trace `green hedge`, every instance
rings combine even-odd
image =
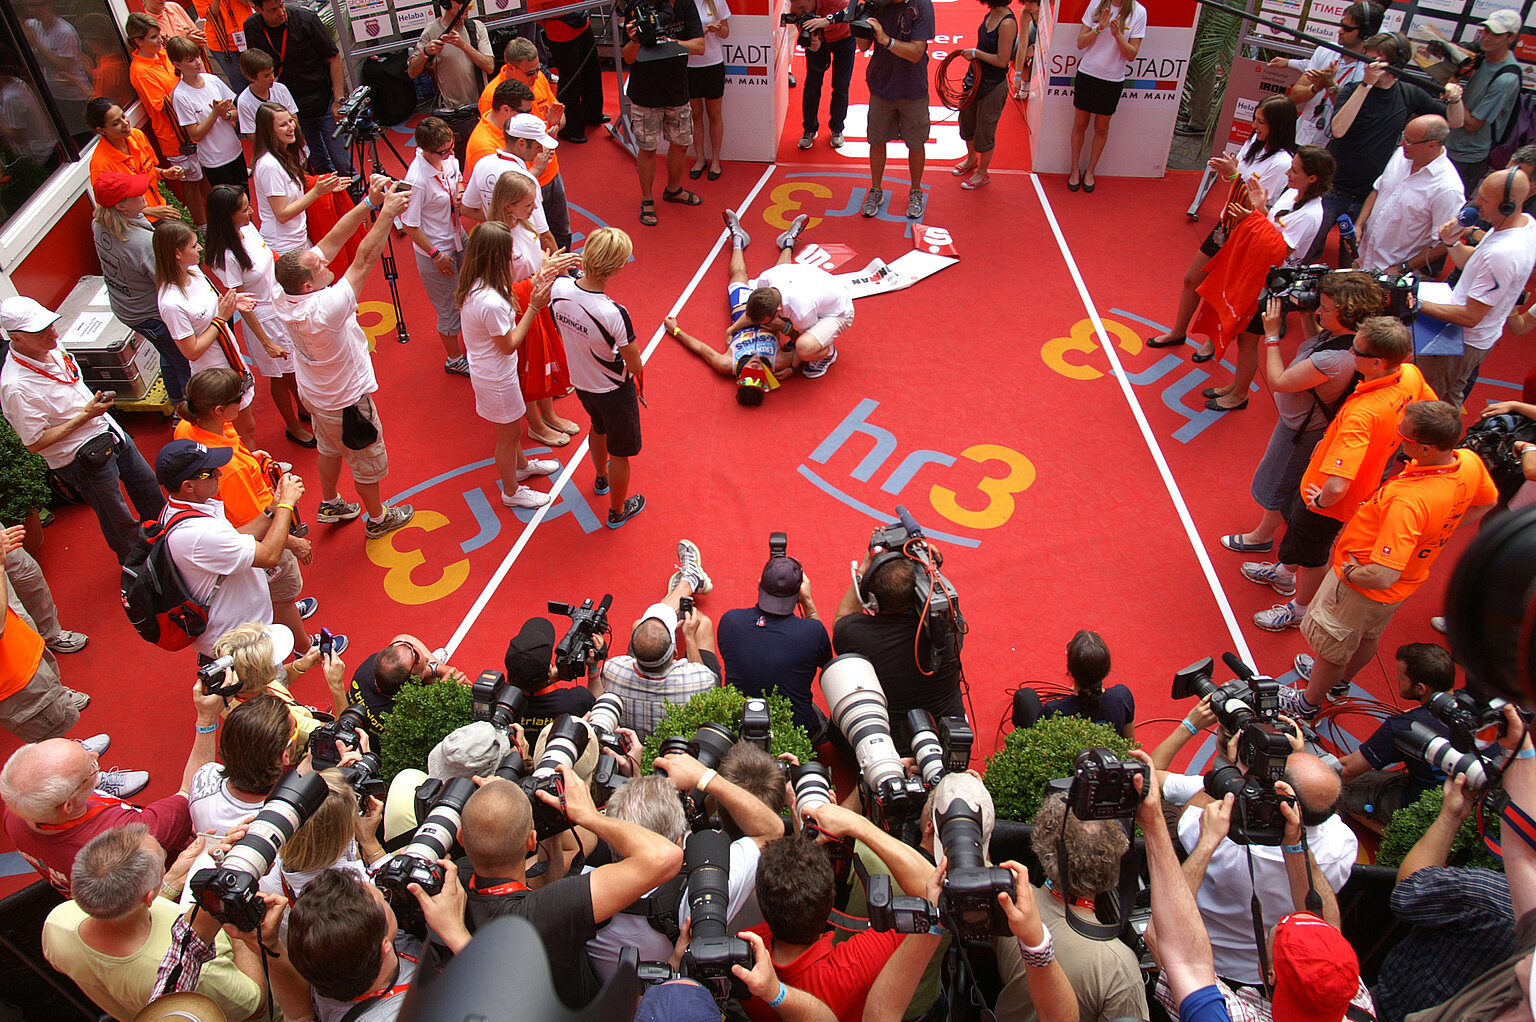
[[[396,699],[394,710],[385,721],[380,739],[381,770],[383,779],[388,782],[404,769],[425,769],[428,754],[448,733],[472,721],[472,692],[470,687],[449,682],[422,684],[413,680],[403,687]]]
[[[699,693],[682,705],[670,704],[650,736],[644,742],[643,765],[648,773],[662,741],[677,734],[691,739],[698,728],[707,722],[718,722],[739,733],[746,695],[734,687],[726,686]],[[788,698],[775,692],[768,697],[772,731],[772,751],[774,755],[786,752],[793,753],[803,764],[815,758],[815,751],[805,730],[794,724],[792,705]]]
[[[1398,867],[1412,848],[1438,817],[1443,801],[1443,789],[1434,788],[1425,792],[1417,801],[1398,810],[1384,830],[1376,858],[1377,865]],[[1452,842],[1450,861],[1452,865],[1475,866],[1502,871],[1502,864],[1488,852],[1476,828],[1476,814],[1472,813],[1463,823]],[[1499,832],[1498,819],[1489,813],[1484,819],[1496,840]]]
[[[1103,746],[1122,758],[1133,746],[1110,726],[1074,716],[1056,715],[1039,721],[1032,727],[1015,729],[1007,735],[1003,747],[987,759],[983,780],[994,801],[997,818],[1023,823],[1031,823],[1041,804],[1045,783],[1072,774],[1077,753],[1086,748]]]

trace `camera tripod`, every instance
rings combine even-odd
[[[378,142],[381,138],[403,168],[410,163],[372,120],[358,124],[351,141],[353,165],[361,171],[365,166],[371,169],[360,178],[365,196],[371,175],[383,172],[378,150]],[[397,341],[402,344],[409,343],[410,338],[403,311],[403,307],[398,287],[398,269],[393,246],[393,228],[391,228],[380,260],[387,283],[396,320]],[[378,213],[374,212],[372,218],[377,219]]]

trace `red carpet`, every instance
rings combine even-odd
[[[1198,391],[1231,371],[1190,365],[1187,349],[1145,350],[1140,338],[1171,317],[1181,277],[1208,225],[1184,217],[1198,177],[1176,173],[1154,182],[1103,178],[1095,194],[1067,193],[1062,179],[1029,177],[1023,116],[1009,105],[990,186],[963,192],[944,161],[929,164],[927,225],[949,230],[961,262],[905,291],[861,300],[835,369],[820,380],[791,379],[758,410],[737,406],[728,383],[658,330],[673,309],[690,333],[715,339],[727,326],[720,209],[736,207],[756,240],[746,255],[753,271],[772,261],[772,238],[799,211],[812,216],[804,241],[851,249],[842,273],[910,250],[906,220],[857,216],[868,168],[825,147],[798,152],[798,110],[783,127],[780,166],[729,164],[721,181],[686,182],[706,200],[696,209],[658,202],[660,228],[640,227],[632,160],[607,138],[559,150],[580,236],[605,223],[630,231],[637,256],[609,288],[629,309],[643,345],[656,341],[646,368],[645,451],[636,459],[633,490],[647,496],[647,511],[617,532],[602,527],[589,464],[578,465],[559,499],[533,531],[496,501],[492,430],[473,415],[468,380],[448,375],[407,241],[395,239],[410,344],[397,344],[383,275],[374,272],[362,322],[372,328],[392,468],[384,494],[416,505],[414,525],[366,546],[360,525],[314,527],[316,555],[306,591],[322,604],[312,623],[351,635],[353,664],[403,631],[440,646],[463,630],[452,660],[469,672],[500,666],[507,639],[546,603],[614,594],[613,621],[620,645],[635,615],[664,592],[679,537],[696,540],[717,588],[699,604],[711,616],[752,603],[769,531],[784,530],[829,620],[874,525],[902,503],[937,536],[971,628],[964,656],[979,757],[992,750],[1016,685],[1064,680],[1064,644],[1079,627],[1100,630],[1115,654],[1111,680],[1135,690],[1143,744],[1155,744],[1186,709],[1167,698],[1172,672],[1201,657],[1237,648],[1234,622],[1261,670],[1283,677],[1304,645],[1295,631],[1275,636],[1252,627],[1251,615],[1279,598],[1243,580],[1218,538],[1256,521],[1247,483],[1275,420],[1270,400],[1256,393],[1249,410],[1221,417],[1203,410]],[[92,635],[89,647],[61,662],[66,683],[94,694],[76,733],[112,732],[108,763],[154,771],[145,799],[175,791],[191,736],[193,656],[160,653],[132,635],[115,603],[116,569],[88,508],[63,508],[41,554],[66,626]],[[1426,640],[1463,535],[1430,581],[1398,615],[1382,644],[1387,660],[1358,679],[1375,696],[1392,700],[1390,651],[1405,641]],[[1508,396],[1529,365],[1528,344],[1506,342],[1491,355],[1471,406]],[[302,509],[311,520],[317,499],[313,453],[288,444],[260,386],[257,446],[290,460],[312,484]],[[1111,334],[1156,448],[1150,447],[1084,309],[1071,265]],[[151,461],[169,430],[154,418],[132,417],[127,424]],[[971,32],[980,7],[941,5],[940,31]],[[887,186],[905,192],[906,162],[895,150]],[[326,700],[319,677],[299,683],[301,698]],[[1070,248],[1070,267],[1050,227],[1053,215]],[[567,398],[558,409],[585,425],[578,403]],[[568,465],[584,438],[555,453]],[[1171,497],[1158,458],[1178,489]],[[17,743],[0,735],[0,756]]]

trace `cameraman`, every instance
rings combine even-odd
[[[1371,996],[1362,980],[1356,954],[1339,929],[1340,913],[1332,890],[1325,885],[1316,892],[1321,902],[1320,915],[1305,907],[1318,866],[1301,844],[1302,818],[1295,805],[1288,801],[1280,805],[1285,820],[1284,843],[1289,900],[1293,908],[1268,925],[1265,949],[1260,949],[1266,987],[1216,983],[1231,1017],[1258,1022],[1302,1017],[1317,1022],[1343,1022],[1347,1018],[1376,1018]],[[1235,799],[1230,793],[1220,802],[1210,802],[1202,813],[1200,847],[1209,848],[1226,839]],[[1167,979],[1160,979],[1155,996],[1175,1020],[1180,1011]],[[1155,918],[1145,937],[1155,959],[1164,947]],[[1191,890],[1201,881],[1195,855],[1185,862],[1184,873]],[[1276,791],[1286,798],[1295,795],[1285,782],[1277,782]],[[1273,992],[1272,1000],[1264,995],[1267,989]]]
[[[804,132],[797,146],[803,150],[812,149],[819,127],[818,113],[824,76],[830,66],[832,73],[832,88],[827,126],[831,129],[830,146],[838,150],[844,143],[843,133],[849,101],[849,93],[854,67],[856,46],[847,18],[848,0],[790,0],[790,10],[798,19],[801,32],[810,34],[811,42],[805,47],[806,61],[805,76],[802,86],[802,124]]]
[[[694,143],[687,68],[689,55],[702,55],[705,48],[704,32],[696,4],[689,0],[651,4],[638,0],[628,5],[624,15],[625,40],[621,50],[623,61],[631,66],[626,89],[630,98],[630,126],[637,148],[637,170],[642,196],[640,222],[647,227],[658,225],[653,194],[657,150],[664,135],[668,145],[664,201],[693,206],[701,205],[702,198],[682,186],[682,176],[688,161],[687,150]],[[639,61],[642,51],[637,17],[651,11],[669,38],[676,40],[676,48],[664,41],[659,48],[673,52]]]
[[[1121,859],[1129,842],[1118,820],[1080,821],[1069,809],[1065,794],[1048,794],[1033,822],[1032,847],[1047,879],[1044,887],[1029,889],[1041,919],[1049,926],[1058,959],[1075,994],[1082,1019],[1148,1018],[1146,993],[1137,956],[1123,940],[1093,940],[1073,930],[1066,917],[1071,912],[1096,925],[1093,907],[1095,896],[1118,887]],[[999,1022],[1031,1019],[1038,1015],[1027,986],[1026,964],[1015,940],[993,939],[1000,974],[1005,985],[996,1002]],[[1063,882],[1063,863],[1058,859],[1057,839],[1064,841],[1073,886],[1069,892]]]
[[[866,554],[834,614],[833,645],[838,654],[859,653],[871,661],[886,697],[893,736],[902,752],[907,752],[906,712],[917,707],[928,710],[936,720],[946,716],[965,717],[960,688],[960,636],[956,634],[946,648],[935,671],[928,672],[932,645],[914,601],[917,563],[905,556],[888,559],[871,573],[871,565],[878,555],[872,550]],[[870,594],[869,605],[864,604],[860,591],[861,579]]]
[[[681,618],[686,657],[674,660],[681,600],[710,592],[713,584],[701,567],[697,547],[686,539],[677,544],[681,568],[673,577],[664,601],[651,605],[633,626],[628,653],[607,660],[593,690],[594,697],[611,690],[623,699],[622,725],[633,729],[642,741],[648,737],[664,713],[668,703],[682,705],[698,693],[721,686],[721,669],[711,620],[695,607]]]
[[[460,835],[471,868],[460,867],[468,889],[468,924],[472,930],[501,915],[516,914],[529,920],[538,930],[549,953],[553,983],[570,1005],[586,1006],[599,990],[585,951],[600,925],[676,874],[683,863],[682,848],[665,837],[636,824],[599,814],[587,787],[573,770],[562,764],[557,768],[564,785],[563,801],[542,790],[538,795],[548,805],[562,809],[568,821],[604,841],[619,859],[585,873],[567,877],[532,892],[527,887],[526,858],[539,845],[527,796],[518,785],[503,779],[486,780],[464,805]]]
[[[552,661],[557,642],[556,628],[547,618],[534,617],[525,621],[518,633],[510,640],[503,659],[508,683],[522,689],[529,697],[523,709],[520,721],[524,730],[535,737],[561,713],[582,716],[592,709],[595,697],[588,685],[597,678],[602,668],[602,641],[599,637],[589,661],[587,679],[560,680],[556,665]]]
[[[870,95],[868,114],[869,158],[871,181],[859,212],[868,219],[880,213],[885,197],[883,182],[888,141],[898,138],[907,145],[910,188],[905,212],[908,220],[922,220],[927,201],[922,189],[926,145],[930,129],[927,63],[927,45],[936,32],[932,0],[894,0],[877,4],[867,16],[874,33],[872,39],[859,39],[856,45],[861,52],[874,47],[865,76]]]
[[[394,637],[382,650],[367,657],[354,673],[347,691],[347,702],[362,707],[368,719],[370,729],[377,733],[382,729],[384,720],[393,711],[395,700],[404,685],[413,678],[425,684],[444,679],[468,686],[472,682],[465,673],[451,665],[421,639],[411,634],[402,633]]]
[[[1396,735],[1406,733],[1414,723],[1420,723],[1442,736],[1449,734],[1444,724],[1428,707],[1434,695],[1453,690],[1455,683],[1455,668],[1448,650],[1434,643],[1407,643],[1395,650],[1396,682],[1400,698],[1406,703],[1418,703],[1413,709],[1387,718],[1366,740],[1341,760],[1343,785],[1342,806],[1348,812],[1386,825],[1398,809],[1416,802],[1423,793],[1444,783],[1444,773],[1417,758],[1406,758],[1396,745]],[[1389,769],[1399,763],[1405,763],[1406,770]]]
[[[1164,797],[1176,804],[1187,804],[1177,826],[1180,839],[1189,854],[1183,866],[1209,934],[1217,974],[1230,985],[1253,986],[1263,982],[1255,939],[1251,904],[1256,893],[1266,920],[1277,920],[1292,908],[1285,850],[1271,845],[1241,845],[1201,826],[1205,808],[1216,802],[1203,790],[1203,779],[1197,775],[1161,775]],[[1314,755],[1298,751],[1302,739],[1291,735],[1293,752],[1286,759],[1285,781],[1297,796],[1310,854],[1318,864],[1317,875],[1335,892],[1347,882],[1358,852],[1358,841],[1349,826],[1335,814],[1341,783],[1337,774]],[[1246,771],[1237,754],[1238,735],[1226,749],[1229,760]]]

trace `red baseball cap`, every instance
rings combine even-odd
[[[1275,928],[1271,951],[1275,978],[1272,1015],[1275,1022],[1341,1022],[1360,985],[1359,965],[1355,951],[1339,930],[1310,912],[1295,912],[1282,918]]]
[[[146,175],[117,172],[108,172],[98,176],[92,185],[97,203],[104,206],[115,206],[126,198],[143,196],[149,188],[150,180]]]

